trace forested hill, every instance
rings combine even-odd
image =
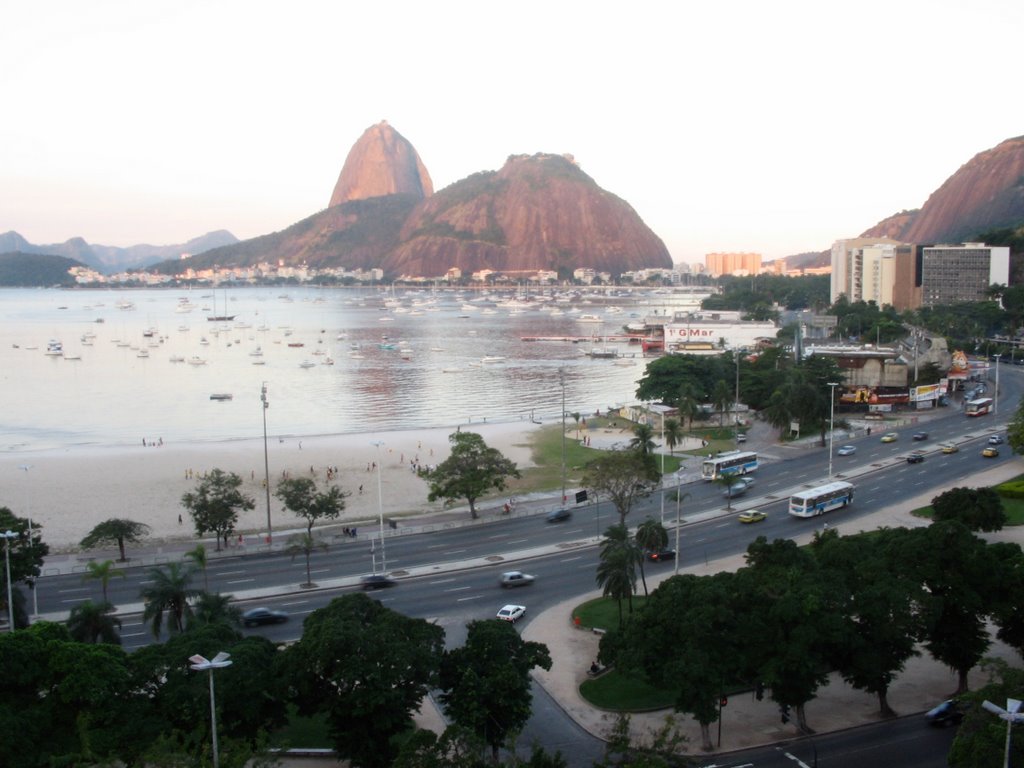
[[[75,279],[68,271],[73,267],[86,267],[83,263],[76,260],[60,256],[13,252],[0,254],[0,287],[67,287],[75,285]]]

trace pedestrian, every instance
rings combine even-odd
[[[144,438],[142,438],[142,443],[143,447],[145,447],[147,446],[146,439]]]
[[[359,494],[361,495],[363,492],[363,485],[361,484],[358,489]]]
[[[302,440],[298,441],[298,447],[301,452],[302,449]]]
[[[181,525],[183,524],[183,519],[181,514],[179,512],[178,517],[178,524]]]

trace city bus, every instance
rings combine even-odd
[[[721,453],[714,457],[710,457],[702,461],[701,477],[706,480],[715,480],[725,475],[734,474],[745,474],[758,469],[758,461],[756,452],[746,451],[732,451]]]
[[[836,481],[813,488],[795,493],[791,497],[789,507],[789,513],[794,516],[804,518],[820,515],[830,510],[846,506],[852,503],[855,487],[848,482]]]
[[[970,417],[974,417],[988,414],[993,408],[993,398],[979,398],[966,402],[965,407],[965,414]]]

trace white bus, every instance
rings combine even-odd
[[[979,398],[968,401],[965,405],[965,412],[967,416],[974,417],[984,415],[989,413],[993,406],[993,398]]]
[[[789,513],[794,516],[805,518],[819,515],[836,508],[845,507],[853,502],[855,488],[851,483],[840,481],[835,481],[808,490],[795,493],[791,497],[789,507]]]
[[[701,474],[704,480],[715,480],[725,475],[734,474],[746,474],[758,469],[758,461],[756,452],[746,451],[730,451],[703,460]]]

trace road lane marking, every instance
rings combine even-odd
[[[474,596],[458,598],[456,602],[462,602],[480,599],[483,595],[476,595]]]
[[[255,582],[257,580],[254,578],[250,578],[246,579],[242,579],[229,581],[227,582],[229,585]]]

